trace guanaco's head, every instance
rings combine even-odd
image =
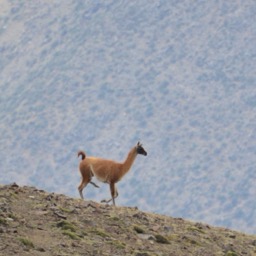
[[[136,150],[138,154],[141,154],[145,156],[147,155],[147,153],[144,148],[143,148],[141,143],[139,141],[136,146]]]

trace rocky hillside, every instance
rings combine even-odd
[[[180,218],[174,218],[143,212],[136,208],[120,207],[115,207],[90,201],[83,201],[79,199],[70,198],[62,194],[48,193],[33,187],[21,187],[15,184],[0,186],[0,255],[6,256],[17,255],[49,255],[53,256],[72,255],[134,255],[138,256],[169,255],[223,255],[227,256],[250,255],[256,255],[256,236],[243,234],[229,229],[213,227],[206,224],[190,222]]]

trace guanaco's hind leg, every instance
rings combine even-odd
[[[78,187],[78,189],[81,199],[84,199],[83,194],[82,192],[85,187],[87,186],[88,182],[89,181],[85,181],[83,179]]]
[[[93,182],[91,180],[90,183],[97,188],[99,188],[99,186]]]
[[[82,174],[82,180],[79,186],[78,185],[78,190],[81,198],[84,199],[83,194],[82,192],[85,187],[86,187],[88,183],[91,183],[91,176],[83,175],[83,172]],[[95,183],[94,185],[96,185]]]
[[[100,202],[105,203],[109,203],[112,199],[114,207],[115,205],[115,198],[119,197],[118,196],[118,192],[116,188],[115,183],[110,183],[110,189],[111,195],[111,199],[107,200],[103,200]]]
[[[98,188],[99,188],[99,186],[93,182],[91,181],[93,176],[92,167],[93,166],[88,167],[90,168],[89,170],[87,169],[83,169],[82,171],[80,170],[82,176],[82,180],[79,186],[78,185],[78,190],[81,198],[84,199],[83,194],[82,192],[85,187],[86,187],[88,183],[90,183],[94,186]]]
[[[93,182],[91,181],[86,181],[82,180],[81,184],[78,186],[78,190],[81,198],[84,199],[83,194],[82,192],[85,187],[86,187],[88,183],[90,183],[96,187],[99,188],[99,186]]]

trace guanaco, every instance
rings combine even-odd
[[[124,162],[120,163],[115,161],[101,158],[93,157],[87,157],[83,151],[78,151],[78,157],[81,156],[82,160],[80,161],[79,168],[81,174],[82,180],[79,186],[78,185],[78,190],[82,199],[84,199],[82,191],[86,187],[89,182],[96,187],[99,187],[95,183],[91,181],[94,175],[100,182],[107,183],[110,185],[111,198],[108,200],[104,200],[100,201],[108,203],[112,200],[114,207],[115,205],[115,199],[119,195],[115,184],[122,179],[125,174],[129,171],[137,156],[139,154],[146,156],[147,153],[140,142],[138,142],[137,145],[130,150]]]

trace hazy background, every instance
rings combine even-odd
[[[118,185],[119,195],[116,204],[123,206],[138,206],[139,209],[231,228],[249,233],[256,233],[256,89],[256,4],[255,0],[195,1],[184,0],[142,1],[100,1],[68,0],[38,1],[1,0],[0,7],[0,184],[15,182],[21,185],[37,186],[50,192],[62,193],[74,197],[78,197],[77,187],[80,181],[78,167],[77,150],[85,150],[87,154],[122,161],[133,146],[140,140],[148,152],[148,157],[138,156],[132,169]],[[84,192],[87,198],[98,201],[109,196],[109,187],[98,183],[102,188],[87,187]]]

